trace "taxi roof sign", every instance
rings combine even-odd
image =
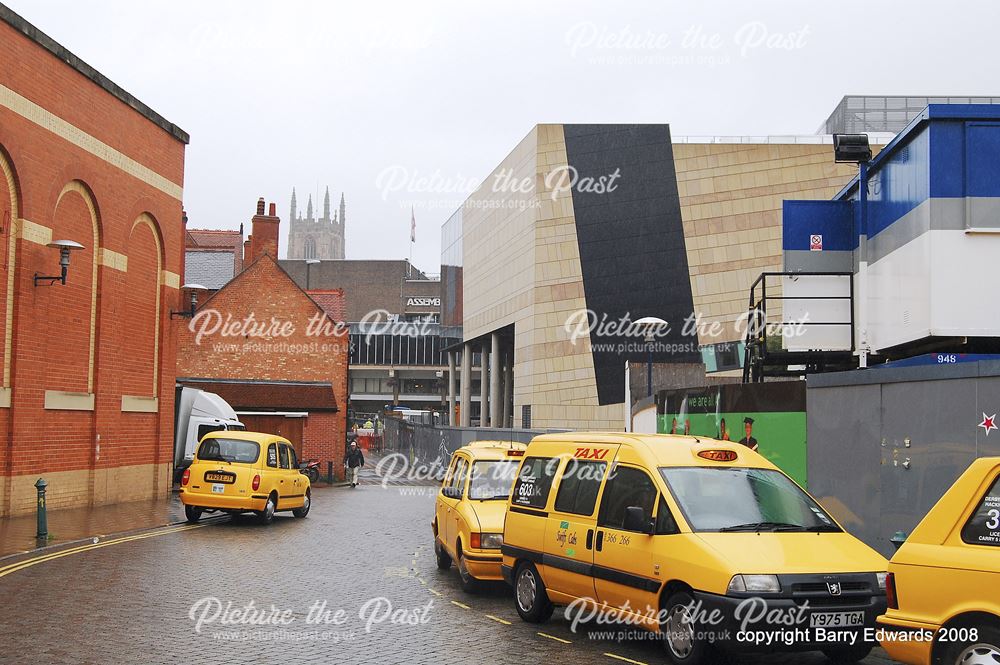
[[[728,462],[735,461],[738,457],[737,451],[731,450],[710,449],[697,452],[698,457],[712,461],[721,462]]]

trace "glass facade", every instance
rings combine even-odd
[[[405,325],[395,326],[391,333],[365,331],[361,325],[352,325],[350,336],[350,366],[372,365],[377,366],[438,366],[447,365],[447,356],[443,349],[460,341],[461,336],[459,331],[430,324],[412,325],[412,334],[407,334]]]
[[[441,323],[446,326],[463,326],[462,290],[463,278],[462,234],[462,209],[460,208],[442,225],[441,248]]]

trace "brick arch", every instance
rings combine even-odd
[[[71,201],[78,197],[82,200],[89,218],[90,232],[86,238],[81,238],[85,247],[84,252],[75,252],[71,259],[70,272],[78,275],[86,274],[89,279],[89,305],[88,358],[86,380],[86,392],[93,393],[95,380],[95,358],[99,329],[98,322],[99,266],[100,262],[101,232],[100,214],[96,199],[90,187],[81,180],[72,180],[63,187],[58,196],[53,211],[52,239],[62,239],[59,226],[60,220],[59,216],[60,208],[64,202],[71,206]],[[89,265],[82,265],[80,253],[89,258]]]
[[[130,318],[139,313],[139,323],[135,335],[128,335],[126,344],[129,357],[138,359],[145,357],[144,361],[131,363],[124,376],[123,394],[156,397],[158,393],[160,347],[162,320],[161,312],[162,294],[161,278],[165,259],[162,235],[159,223],[151,213],[143,212],[134,220],[129,233],[126,253],[128,262],[127,267],[125,296],[127,300],[126,311],[130,312]],[[152,261],[149,261],[150,253],[142,243],[148,243],[152,239]],[[142,336],[152,334],[151,347]],[[143,390],[142,380],[152,378]],[[150,295],[152,299],[152,308],[149,302]]]
[[[0,262],[0,286],[4,297],[0,304],[0,326],[2,332],[3,355],[2,387],[11,388],[14,296],[15,294],[16,240],[20,223],[20,192],[16,173],[12,160],[2,144],[0,144],[0,168],[9,198],[9,207],[5,208],[8,201],[0,201]]]

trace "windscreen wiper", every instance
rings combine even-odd
[[[734,525],[720,528],[718,532],[747,531],[759,531],[768,529],[773,530],[799,529],[804,528],[799,525],[781,522],[762,521],[764,522],[757,522]]]

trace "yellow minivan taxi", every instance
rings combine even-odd
[[[311,506],[311,487],[308,477],[301,472],[293,446],[286,438],[269,434],[233,430],[208,433],[202,440],[191,464],[182,474],[180,494],[188,522],[197,522],[204,512],[222,512],[235,515],[246,512],[255,512],[262,523],[270,523],[276,511],[292,511],[295,517],[306,517]]]
[[[912,665],[997,665],[1000,661],[1000,457],[977,459],[942,497],[906,539],[889,563],[888,610],[878,621],[880,628],[878,635],[882,645],[893,659]]]
[[[767,652],[821,650],[837,663],[860,661],[876,644],[863,633],[874,632],[875,618],[884,611],[886,559],[845,531],[812,497],[761,455],[740,444],[689,436],[594,433],[564,433],[536,436],[528,446],[512,489],[503,536],[503,574],[514,589],[516,610],[525,621],[542,622],[552,614],[554,604],[567,605],[567,619],[603,619],[661,633],[668,659],[677,665],[705,662],[711,650]]]
[[[501,560],[500,550],[506,506],[514,476],[526,445],[518,442],[476,441],[458,449],[453,455],[436,501],[435,516],[431,523],[438,568],[446,570],[456,561],[463,590],[470,593],[477,591],[481,581],[502,579],[500,568]]]

